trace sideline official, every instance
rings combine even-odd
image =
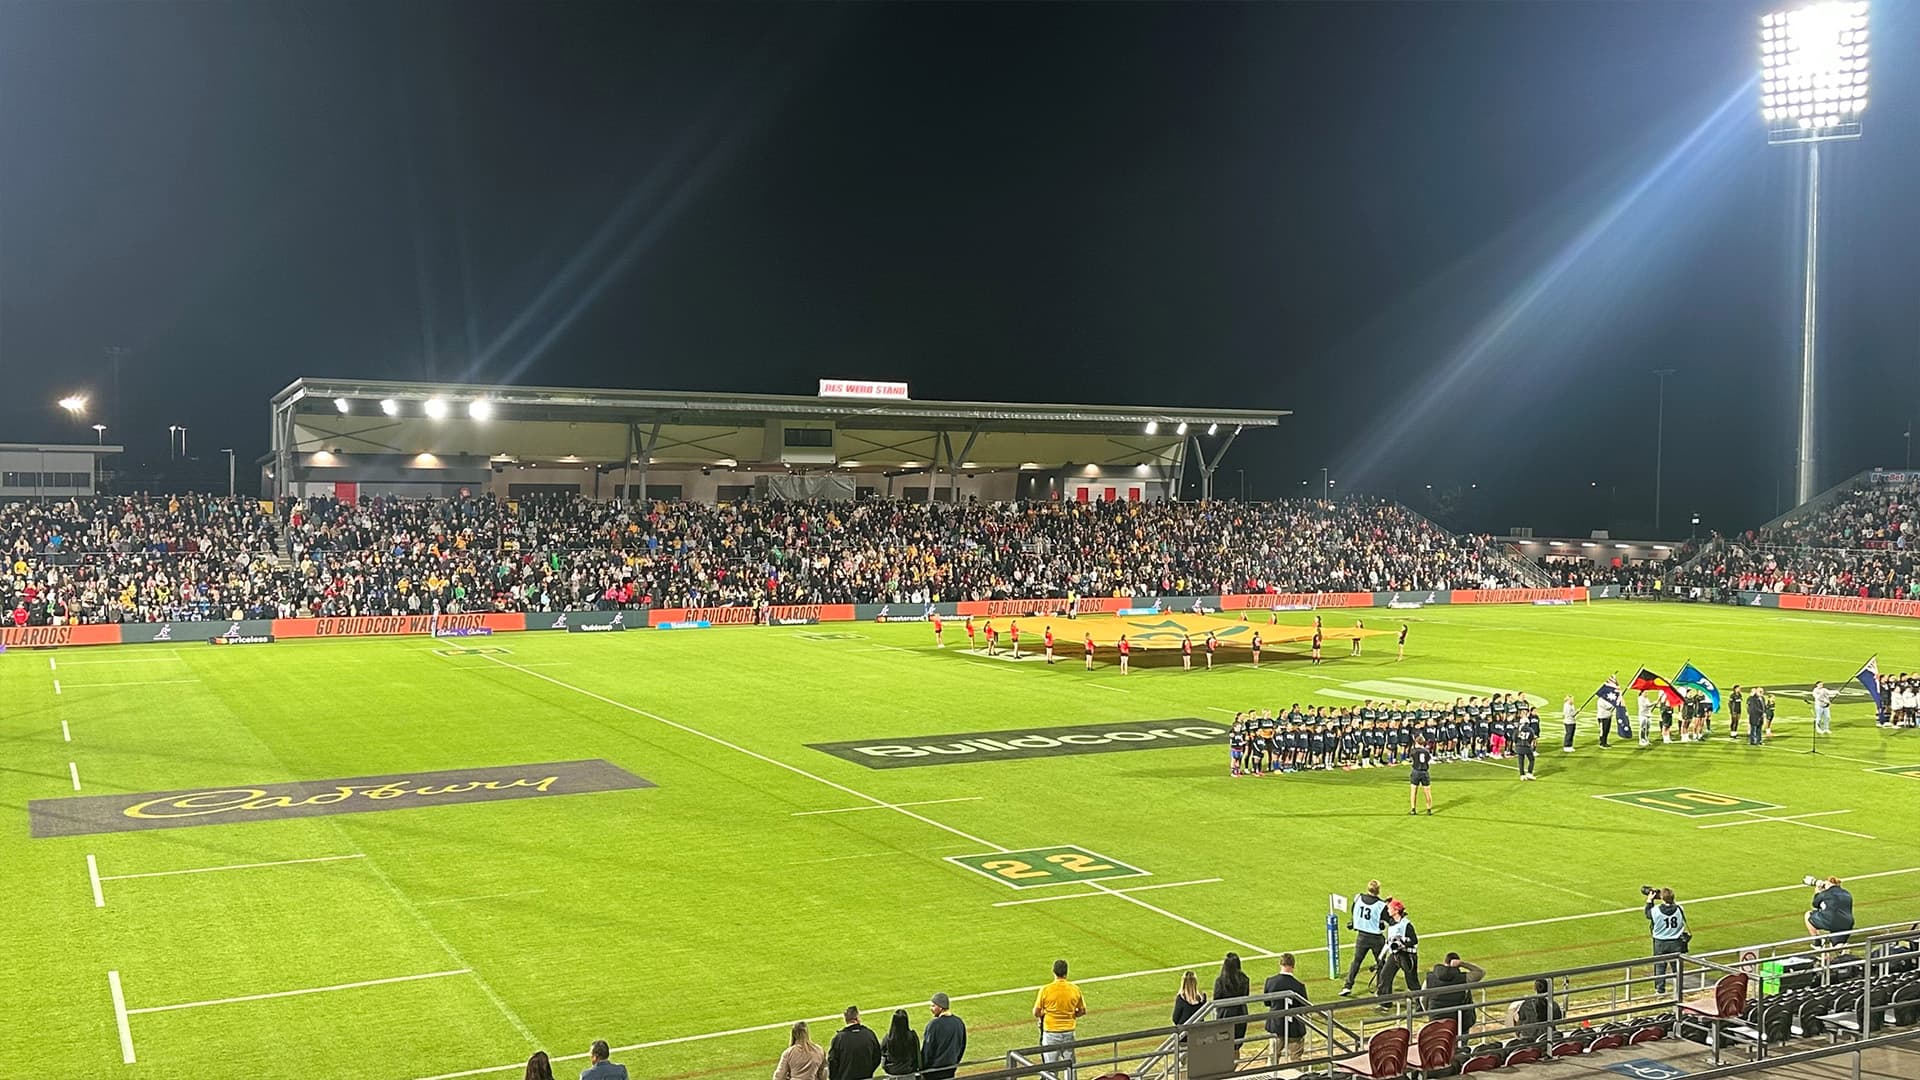
[[[1645,914],[1650,923],[1652,938],[1652,952],[1655,957],[1676,956],[1686,951],[1690,940],[1684,909],[1676,902],[1673,890],[1669,888],[1646,893]],[[1679,960],[1655,960],[1654,971],[1656,993],[1664,993],[1669,972],[1677,984],[1681,982]]]
[[[1368,881],[1365,891],[1357,894],[1352,898],[1349,928],[1358,932],[1351,965],[1339,997],[1350,997],[1364,957],[1371,955],[1376,986],[1379,984],[1385,938],[1387,901],[1381,897],[1381,883],[1377,879]]]

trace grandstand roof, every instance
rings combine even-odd
[[[273,398],[274,454],[298,468],[301,456],[323,451],[339,454],[425,454],[610,463],[788,465],[889,469],[1054,467],[1071,463],[1180,465],[1190,436],[1211,432],[1224,439],[1244,428],[1275,427],[1285,411],[815,397],[804,396],[309,378],[292,383]],[[466,409],[471,402],[486,401],[491,415],[473,420]],[[796,429],[829,429],[830,436],[794,437],[784,433]],[[446,404],[442,418],[427,416],[428,401]]]

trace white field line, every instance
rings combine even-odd
[[[1544,882],[1494,866],[1477,862],[1446,853],[1430,846],[1423,853],[1428,856],[1435,857],[1486,873],[1502,877],[1538,888],[1555,891],[1590,901],[1597,901],[1601,898],[1577,890]]]
[[[789,816],[812,816],[887,809],[897,809],[901,807],[943,804],[970,801],[980,801],[985,797],[975,796],[881,804],[798,812],[794,812]]]
[[[132,1037],[119,974],[117,970],[109,970],[108,981],[124,1063],[131,1064],[136,1060]]]
[[[73,790],[77,791],[81,790],[81,785],[77,770],[77,763],[70,761],[69,766],[72,785]]]
[[[202,681],[199,677],[188,679],[158,680],[124,681],[80,684],[76,684],[76,689],[135,686],[171,685],[198,683]]]
[[[1811,823],[1788,817],[1774,818],[1752,811],[1742,811],[1746,815],[1760,821],[1777,821],[1808,828],[1870,840],[1878,839],[1870,835]]]
[[[365,858],[365,854],[350,854],[243,864],[236,864],[103,876],[101,880],[123,880],[195,874],[299,864],[327,862]]]
[[[1709,823],[1697,827],[1705,829],[1746,826],[1773,821],[1792,821],[1803,818],[1838,815],[1854,812],[1849,809],[1775,816],[1756,815],[1754,819],[1737,821]]]
[[[92,895],[95,907],[100,908],[105,906],[101,883],[102,880],[98,872],[96,857],[90,853],[86,857]]]
[[[57,679],[53,679],[53,690],[56,695],[62,695],[62,687],[60,681]]]
[[[1160,883],[1109,890],[1109,894],[1119,894],[1221,882],[1224,878],[1212,878]],[[991,905],[995,908],[1102,896],[1100,892],[1087,892],[1062,895],[1056,895],[996,902]]]
[[[512,891],[427,901],[423,902],[423,906],[429,906],[449,904],[541,894],[548,890],[542,888]]]
[[[769,1023],[613,1047],[613,1053],[633,1053],[661,1047],[783,1030],[790,1026],[794,1018],[789,1017]],[[1472,935],[1597,918],[1643,913],[1643,907],[1627,907],[1466,929],[1436,932],[1424,936],[1434,938]],[[1219,962],[1211,957],[1196,962],[1078,979],[1077,984],[1086,985],[1173,974]],[[1802,882],[1792,884],[1687,900],[1691,905],[1806,889]],[[971,1001],[1018,995],[1030,995],[1042,988],[1041,983],[1004,989],[953,995],[952,1001]],[[449,1080],[524,1069],[524,1061],[509,1064],[438,1074],[416,1080]],[[1863,874],[1840,875],[1847,880],[1868,880],[1920,872],[1920,866]],[[878,1012],[924,1007],[924,1002],[916,1001],[872,1010]],[[1288,950],[1303,955],[1325,949],[1324,942]],[[831,1022],[841,1018],[836,1014],[805,1018],[810,1024]],[[585,1060],[586,1052],[554,1057],[554,1061]],[[1243,961],[1274,958],[1278,953],[1261,953],[1242,957]]]
[[[1111,692],[1126,693],[1130,693],[1131,691],[1119,688],[1107,686],[1100,683],[1089,684],[1100,689],[1107,690]]]
[[[184,662],[177,650],[167,650],[163,655],[148,655],[111,659],[69,659],[68,666],[105,664],[109,665],[151,663]],[[142,649],[143,655],[149,651]]]
[[[1010,849],[922,815],[911,809],[902,807],[741,746],[714,735],[535,671],[489,656],[490,660],[504,667],[521,670],[527,675],[719,745],[835,789],[864,802],[887,807],[894,811],[997,852],[1007,853]],[[1129,895],[1114,893],[1129,903],[1251,952],[1264,952],[1259,947]],[[1110,893],[1114,891],[1096,882],[1088,882],[1094,889]]]
[[[1234,715],[1233,709],[1231,710],[1219,707],[1212,707],[1208,707],[1209,711],[1214,711],[1230,715]]]
[[[445,971],[356,982],[319,987],[253,994],[226,998],[129,1009],[124,1010],[128,1016],[136,1015],[306,995],[472,974],[470,970],[464,968]]]
[[[49,670],[57,670],[57,663],[54,657],[49,657]]]
[[[61,720],[61,726],[64,742],[71,742],[71,735],[67,720]]]

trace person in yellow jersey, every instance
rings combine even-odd
[[[1059,959],[1053,965],[1054,980],[1039,990],[1032,1015],[1041,1022],[1041,1046],[1072,1043],[1075,1038],[1078,1019],[1087,1014],[1084,999],[1078,987],[1067,979],[1068,965],[1067,960]],[[1062,1074],[1042,1073],[1053,1080],[1074,1080],[1071,1049],[1060,1051],[1047,1051],[1044,1058],[1049,1062],[1067,1061],[1068,1067]]]

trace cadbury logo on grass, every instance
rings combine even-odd
[[[1195,718],[1020,729],[990,732],[888,740],[864,740],[808,744],[810,748],[875,769],[939,765],[973,761],[1021,759],[1216,744],[1227,738],[1227,729]]]
[[[132,794],[72,797],[29,801],[31,835],[37,838],[257,821],[646,788],[656,785],[602,759],[215,788]]]

